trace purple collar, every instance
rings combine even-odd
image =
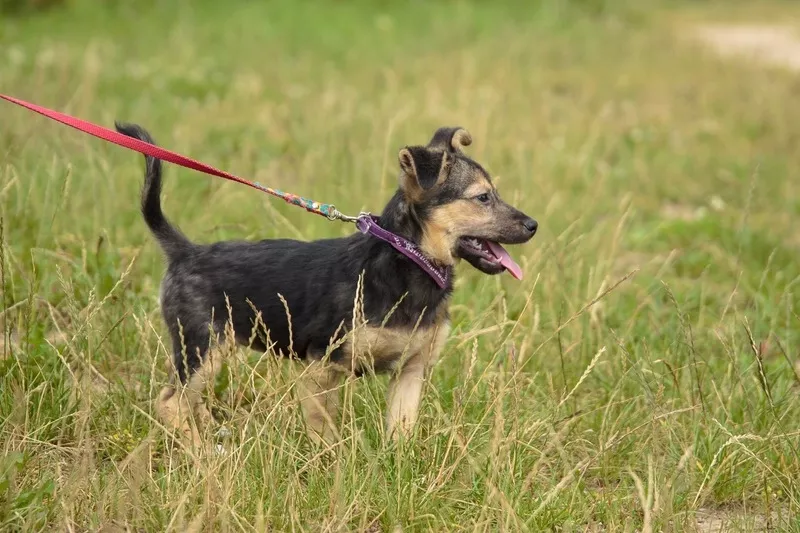
[[[423,271],[430,275],[440,288],[443,289],[449,284],[451,271],[449,267],[437,267],[425,256],[417,245],[404,238],[390,232],[380,227],[377,223],[379,217],[369,214],[361,214],[356,221],[356,226],[362,233],[371,235],[390,244],[397,250],[417,264]]]

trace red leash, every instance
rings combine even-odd
[[[181,166],[249,186],[282,199],[291,204],[300,206],[313,213],[324,216],[332,220],[355,221],[358,217],[349,217],[338,211],[333,204],[323,204],[289,193],[284,192],[264,186],[257,182],[250,181],[176,153],[72,116],[6,95],[0,94],[0,98],[35,112],[83,132],[134,151]]]

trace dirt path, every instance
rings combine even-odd
[[[800,71],[800,35],[793,27],[774,25],[707,25],[697,28],[696,36],[722,56],[744,58],[762,63]]]

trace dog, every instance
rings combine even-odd
[[[159,394],[156,411],[166,426],[200,445],[200,430],[213,420],[202,396],[220,368],[224,341],[299,359],[307,365],[296,383],[309,437],[316,442],[331,442],[335,439],[339,381],[345,376],[379,372],[392,372],[387,396],[386,431],[395,440],[410,434],[416,424],[426,372],[440,354],[449,332],[448,304],[453,288],[453,267],[462,259],[485,274],[495,275],[507,270],[517,278],[523,273],[500,244],[523,244],[536,234],[538,222],[501,200],[488,172],[462,150],[472,142],[470,134],[461,127],[438,128],[427,145],[406,146],[399,151],[399,186],[375,221],[379,227],[417,248],[429,263],[446,274],[442,283],[386,242],[361,232],[345,237],[308,242],[286,239],[263,240],[255,242],[225,241],[209,244],[195,244],[166,219],[161,206],[162,162],[148,155],[140,206],[145,221],[166,256],[167,266],[160,293],[161,310],[172,341],[171,379]],[[117,123],[118,132],[155,145],[152,136],[138,125]]]

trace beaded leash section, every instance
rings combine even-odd
[[[337,210],[334,204],[316,202],[316,201],[291,193],[286,192],[263,185],[255,180],[251,185],[256,189],[281,199],[290,204],[304,208],[308,212],[324,216],[331,220],[340,220],[350,222],[354,222],[359,218],[346,215]]]

